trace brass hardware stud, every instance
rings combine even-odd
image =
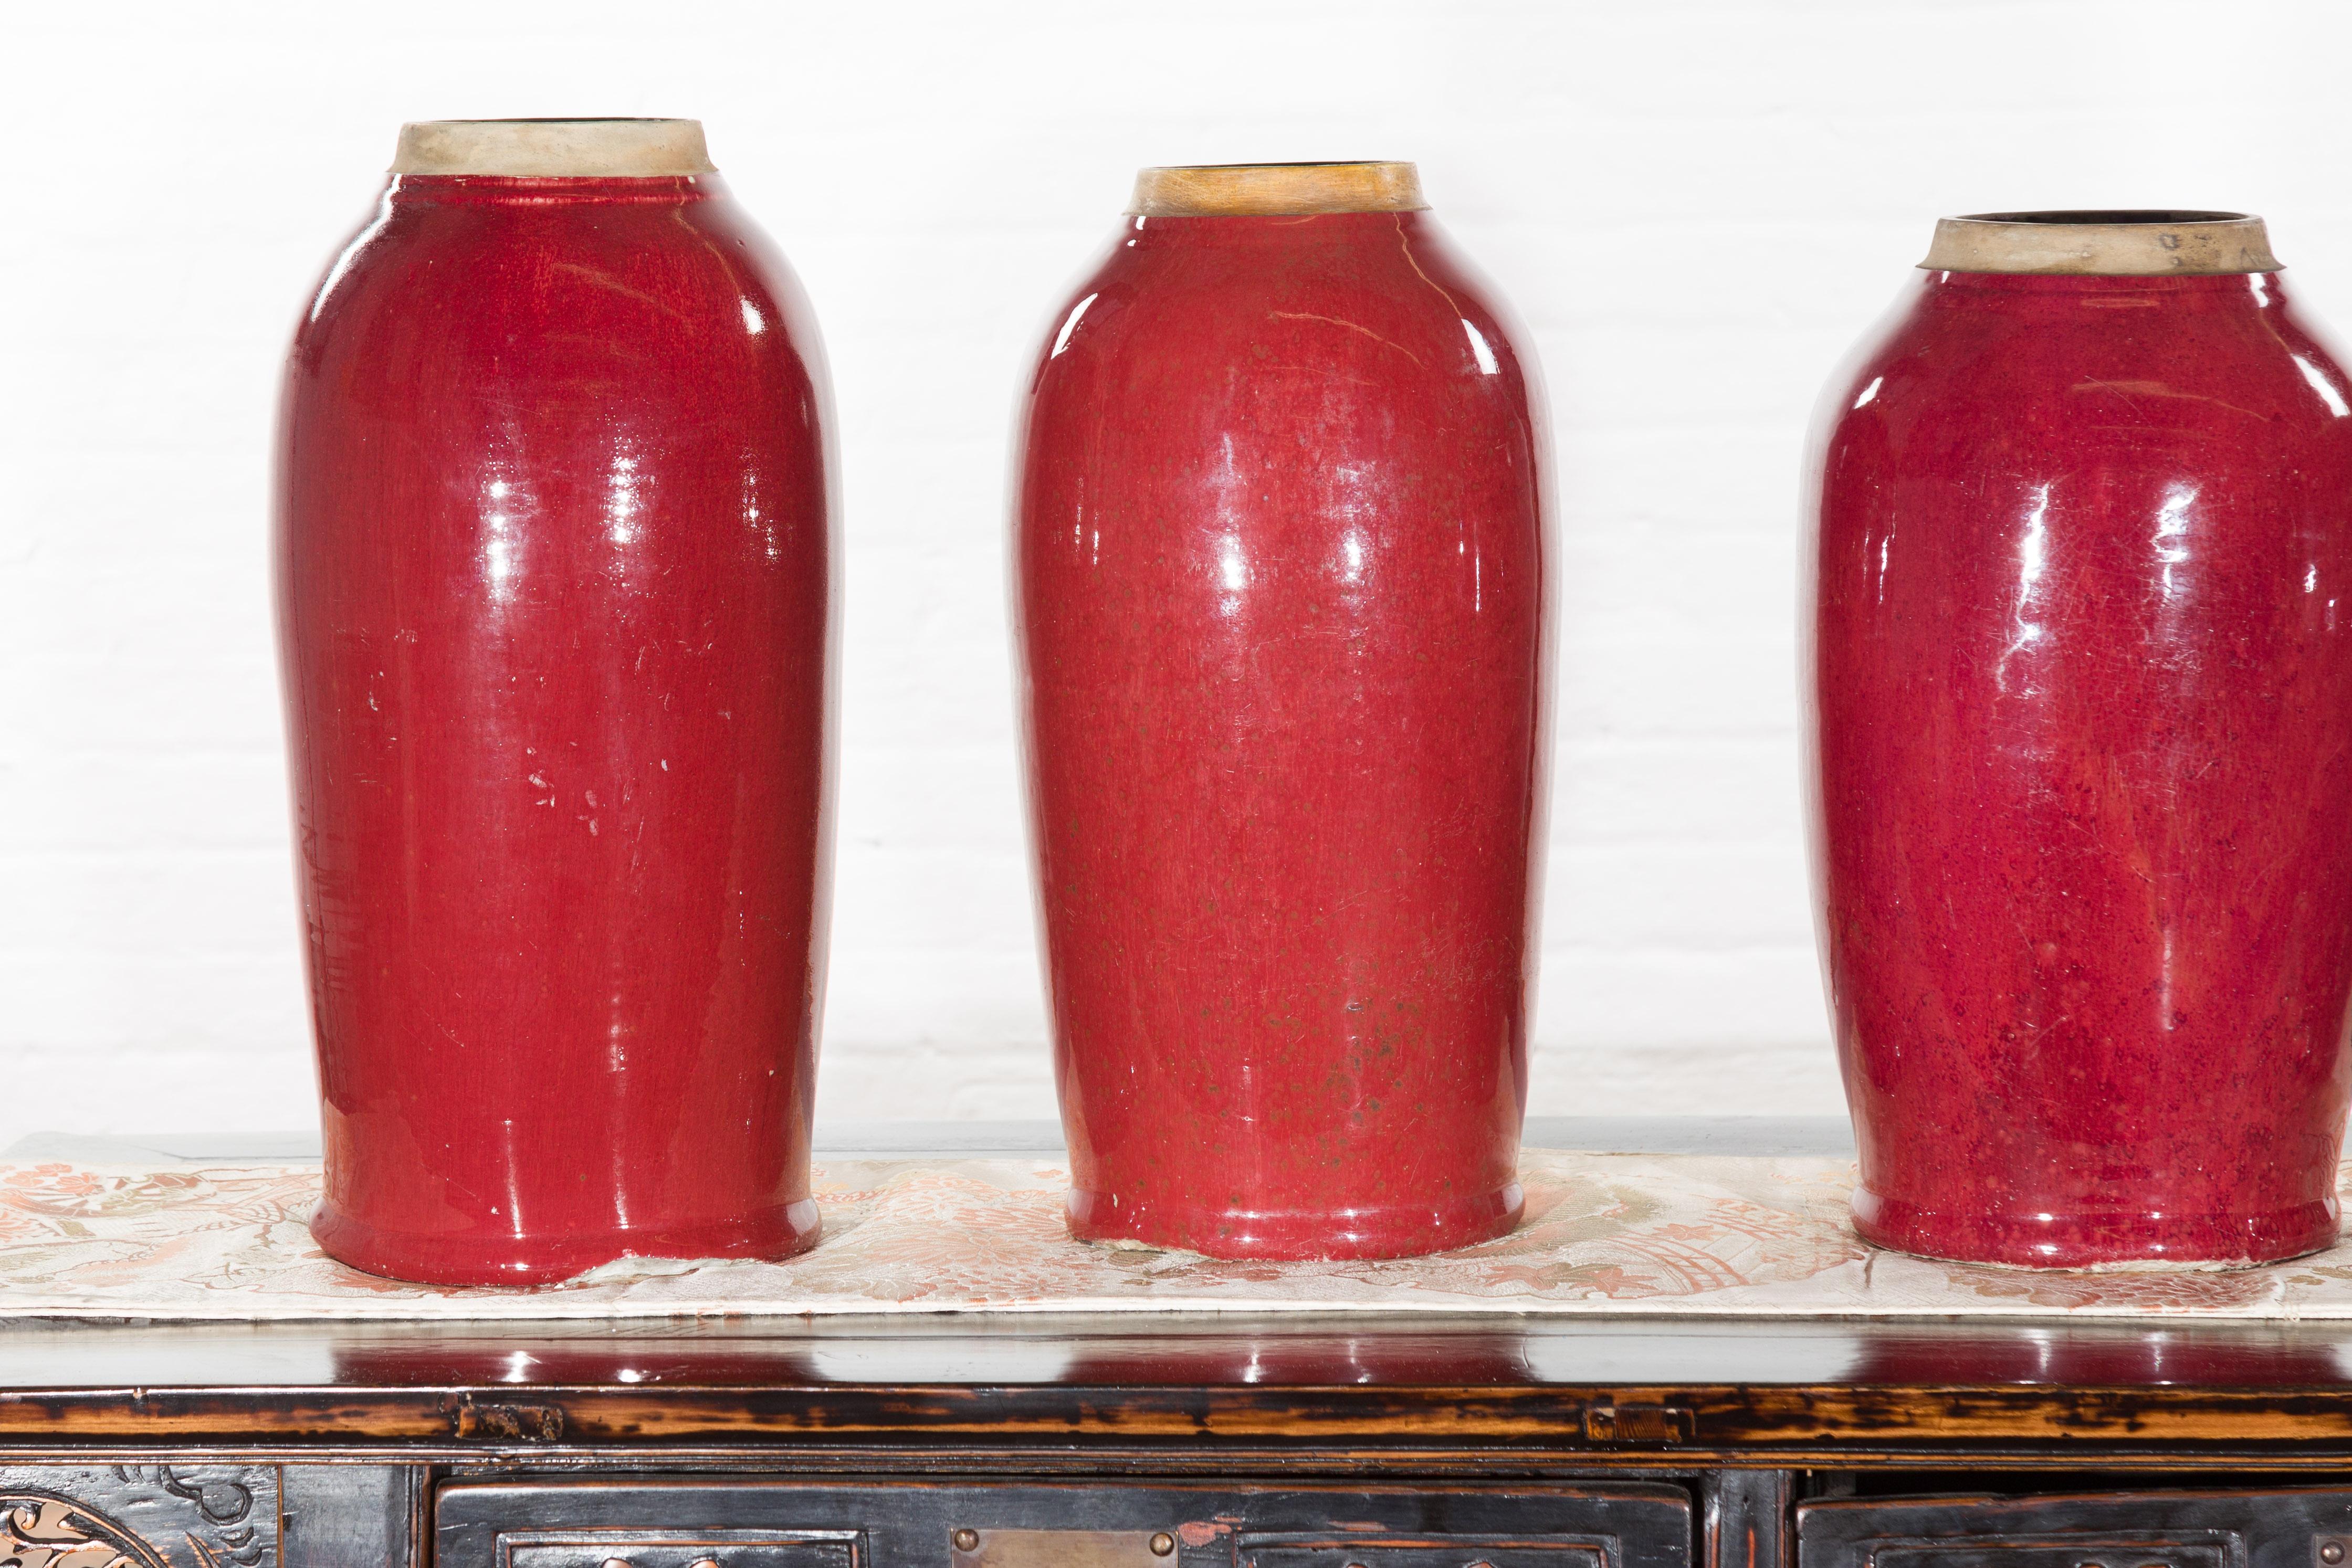
[[[634,1564],[627,1559],[616,1556],[605,1559],[601,1568],[634,1568]]]
[[[980,1540],[978,1531],[969,1528],[961,1528],[954,1531],[951,1538],[952,1543],[956,1550],[967,1552],[976,1550]]]
[[[1166,1557],[1174,1552],[1176,1546],[1175,1537],[1167,1532],[1160,1532],[1152,1535],[1149,1542],[1149,1550],[1154,1556]]]
[[[2322,1543],[2318,1549],[2319,1561],[2332,1568],[2345,1561],[2346,1548],[2341,1541],[2330,1540]]]
[[[688,1568],[719,1568],[719,1565],[714,1558],[706,1557],[698,1560],[688,1565]]]

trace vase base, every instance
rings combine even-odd
[[[1495,1239],[1515,1229],[1525,1207],[1522,1187],[1515,1181],[1477,1197],[1439,1204],[1404,1204],[1339,1209],[1250,1210],[1166,1201],[1121,1201],[1113,1194],[1074,1186],[1065,1204],[1070,1234],[1082,1241],[1138,1244],[1159,1249],[1189,1251],[1217,1259],[1301,1261],[1406,1258],[1455,1249]]]
[[[1873,1246],[1942,1260],[2030,1269],[2244,1268],[2276,1262],[2326,1249],[2338,1239],[2338,1211],[2334,1200],[2310,1202],[2263,1213],[2189,1215],[2056,1214],[2006,1215],[1931,1210],[1857,1187],[1852,1201],[1857,1233]]]
[[[369,1224],[323,1201],[310,1221],[312,1237],[331,1258],[363,1272],[402,1281],[446,1286],[536,1286],[562,1282],[598,1266],[625,1258],[782,1260],[810,1249],[821,1238],[821,1217],[814,1198],[805,1197],[744,1220],[718,1224],[531,1237],[465,1237],[387,1230]]]

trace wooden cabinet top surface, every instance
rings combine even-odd
[[[0,1445],[223,1445],[250,1448],[714,1450],[776,1447],[851,1461],[871,1445],[1011,1445],[1047,1452],[1213,1447],[1223,1453],[1520,1451],[1535,1465],[1605,1453],[1616,1463],[1822,1464],[1932,1450],[1958,1461],[2083,1462],[2100,1454],[2205,1463],[2220,1449],[2291,1468],[2352,1457],[2352,1325],[1579,1320],[1382,1315],[1166,1316],[1132,1314],[529,1324],[298,1322],[185,1325],[21,1322],[0,1327]],[[1834,1127],[1762,1123],[1617,1124],[1728,1152],[1836,1152]],[[1016,1134],[982,1129],[998,1148]]]

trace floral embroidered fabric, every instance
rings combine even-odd
[[[832,1159],[816,1172],[826,1239],[787,1263],[629,1260],[544,1290],[439,1289],[368,1276],[325,1259],[306,1229],[320,1181],[317,1165],[91,1165],[56,1161],[0,1161],[0,1316],[167,1320],[424,1319],[497,1320],[974,1312],[1299,1311],[1607,1315],[2292,1317],[2352,1319],[2352,1247],[2248,1270],[2041,1273],[1940,1263],[1872,1250],[1855,1239],[1845,1211],[1853,1167],[1833,1160],[1528,1152],[1522,1160],[1528,1219],[1511,1237],[1422,1260],[1293,1264],[1220,1262],[1183,1253],[1099,1248],[1070,1241],[1060,1219],[1066,1169],[1033,1159]]]

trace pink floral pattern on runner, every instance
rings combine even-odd
[[[320,1181],[316,1165],[131,1166],[0,1162],[0,1316],[139,1317],[162,1320],[575,1318],[954,1312],[1311,1311],[1715,1315],[2352,1317],[2352,1248],[2250,1271],[2042,1273],[1945,1264],[1871,1250],[1855,1239],[1845,1214],[1852,1166],[1826,1160],[1528,1152],[1522,1164],[1528,1218],[1514,1235],[1454,1253],[1409,1260],[1294,1264],[1221,1262],[1185,1253],[1087,1246],[1068,1239],[1059,1214],[1066,1171],[1030,1159],[837,1160],[817,1172],[826,1239],[787,1263],[630,1259],[546,1290],[445,1290],[369,1277],[324,1258],[306,1228]]]

